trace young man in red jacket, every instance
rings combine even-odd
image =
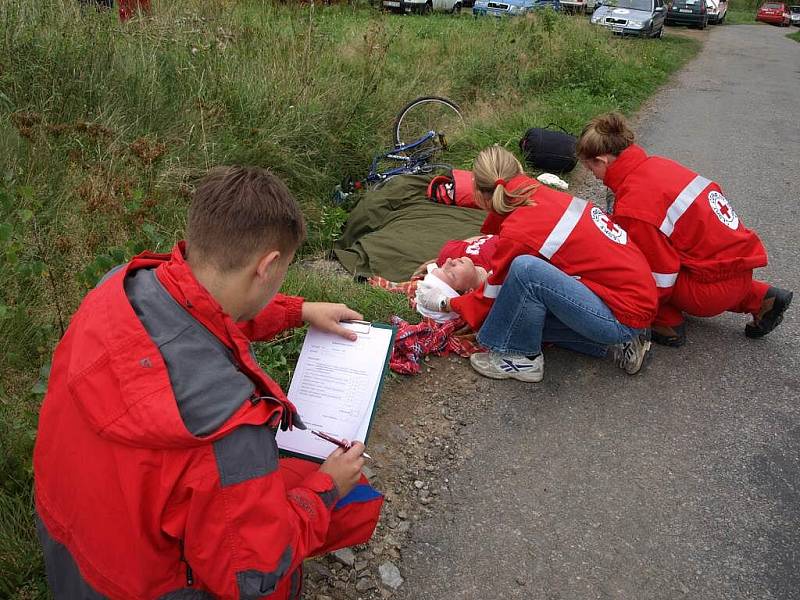
[[[682,346],[686,339],[683,313],[701,317],[711,317],[727,311],[752,314],[754,320],[745,327],[745,334],[753,339],[763,337],[779,325],[792,299],[793,292],[770,286],[753,278],[753,270],[767,265],[767,254],[758,236],[744,226],[718,185],[680,164],[665,158],[647,155],[643,149],[634,143],[634,135],[620,113],[610,113],[595,118],[584,129],[576,149],[579,159],[615,194],[614,221],[624,228],[646,256],[659,292],[659,311],[652,325],[652,340],[665,345]]]
[[[34,457],[36,509],[50,587],[56,598],[247,598],[297,598],[301,595],[302,563],[307,557],[368,540],[376,525],[382,498],[361,476],[363,444],[355,443],[346,453],[337,448],[322,465],[294,459],[278,459],[275,430],[303,426],[282,390],[258,365],[250,348],[250,340],[265,340],[304,321],[325,330],[353,337],[337,322],[362,317],[342,304],[313,303],[276,294],[306,229],[298,206],[281,180],[260,168],[230,167],[213,170],[198,188],[189,211],[186,242],[177,243],[171,254],[143,254],[113,270],[86,296],[55,352],[48,389],[42,408]]]

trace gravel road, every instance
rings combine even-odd
[[[489,407],[461,430],[464,460],[438,474],[449,479],[447,495],[411,527],[400,565],[405,582],[396,596],[408,599],[656,599],[687,598],[708,600],[800,598],[800,357],[797,347],[800,319],[795,305],[778,331],[757,342],[743,337],[744,317],[736,314],[689,322],[689,344],[681,349],[656,348],[648,371],[630,379],[608,363],[548,350],[544,383],[495,382],[478,385],[474,397]],[[770,255],[770,266],[759,274],[779,286],[799,289],[798,194],[793,178],[800,166],[800,130],[797,99],[800,94],[800,45],[784,37],[786,29],[757,25],[712,27],[705,49],[641,112],[637,124],[640,143],[653,153],[674,157],[720,183],[743,221],[761,235]],[[595,186],[579,192],[602,197],[602,191]],[[469,377],[467,368],[453,367],[461,377]]]

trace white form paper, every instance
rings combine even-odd
[[[299,454],[324,459],[335,449],[335,445],[312,434],[311,430],[318,430],[340,439],[365,442],[394,330],[358,323],[343,323],[344,326],[357,332],[358,339],[352,342],[334,334],[325,333],[313,328],[308,330],[287,395],[296,408],[307,430],[279,431],[276,437],[279,448]]]

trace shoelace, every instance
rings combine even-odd
[[[634,347],[634,342],[629,342],[620,347],[615,348],[615,352],[614,361],[616,366],[623,367],[636,357],[636,353]]]

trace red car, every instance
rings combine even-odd
[[[783,2],[766,2],[759,7],[755,20],[769,23],[778,24],[782,26],[789,26],[791,22],[789,8],[787,4]]]

